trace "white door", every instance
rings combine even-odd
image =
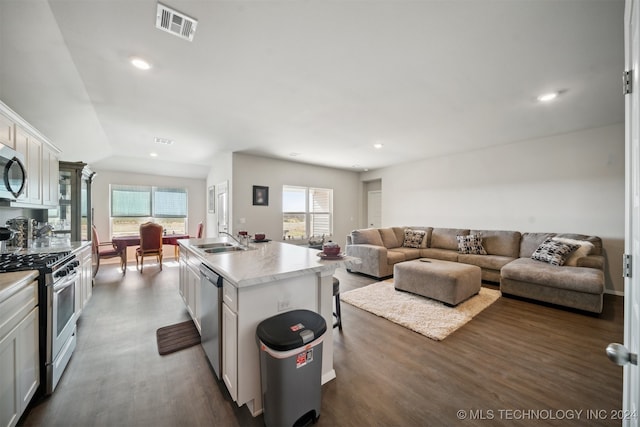
[[[371,228],[381,228],[381,191],[368,191],[367,205],[368,227]]]
[[[228,183],[224,182],[216,185],[217,203],[218,210],[217,211],[217,228],[218,232],[229,232],[228,226],[229,210]]]
[[[638,426],[638,410],[640,410],[640,370],[637,364],[637,355],[640,349],[640,271],[638,267],[640,263],[640,145],[639,140],[640,122],[638,105],[640,90],[640,85],[638,80],[640,40],[640,15],[638,9],[638,0],[627,0],[625,12],[625,69],[631,71],[630,75],[632,92],[625,96],[625,215],[625,254],[630,257],[630,271],[625,278],[624,337],[624,345],[612,344],[606,349],[610,358],[623,366],[623,416],[623,426]]]

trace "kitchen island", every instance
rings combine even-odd
[[[224,278],[221,307],[222,329],[222,364],[221,377],[234,400],[240,406],[246,404],[253,417],[262,412],[262,398],[260,380],[259,350],[256,338],[256,328],[261,321],[282,312],[298,309],[306,309],[321,314],[327,323],[322,356],[322,384],[332,380],[336,375],[333,366],[333,275],[337,267],[349,267],[360,262],[359,258],[347,257],[336,260],[323,260],[317,255],[320,251],[290,244],[275,242],[251,243],[249,250],[244,250],[211,254],[204,251],[203,246],[224,242],[235,244],[232,240],[209,238],[180,240],[180,292],[196,325],[200,330],[203,309],[211,301],[201,301],[198,268],[203,264]]]

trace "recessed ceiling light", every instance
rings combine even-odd
[[[537,97],[537,100],[541,102],[548,102],[553,100],[557,98],[559,94],[559,92],[553,92],[549,93],[543,94]]]
[[[383,146],[383,144],[381,143],[376,143],[372,146],[376,149],[381,149]]]
[[[130,60],[131,64],[135,67],[142,70],[148,70],[152,67],[151,66],[148,62],[140,58],[135,57]]]
[[[296,152],[293,152],[289,153],[289,156],[294,157],[300,156],[302,154],[297,152]]]
[[[150,153],[150,156],[156,158],[154,157],[158,157],[158,154],[154,152]]]

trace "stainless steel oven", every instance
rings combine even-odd
[[[79,276],[73,267],[63,276],[54,278],[53,282],[47,285],[47,304],[50,309],[47,313],[47,320],[46,337],[47,341],[46,360],[47,382],[45,393],[49,394],[53,392],[76,346],[76,317],[75,296],[76,282]],[[56,276],[55,272],[52,276]]]

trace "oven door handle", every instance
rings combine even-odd
[[[53,290],[56,294],[60,292],[64,289],[74,284],[77,274],[75,271],[71,274],[64,277],[66,278],[53,284]]]

